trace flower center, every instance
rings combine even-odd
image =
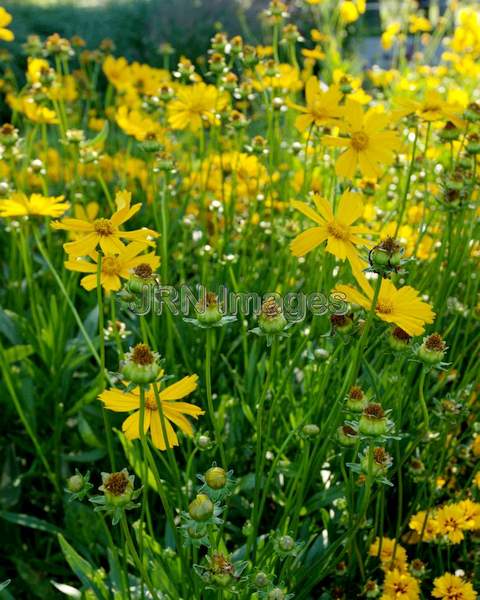
[[[112,257],[106,256],[108,257],[104,257],[102,264],[102,272],[106,275],[117,275],[120,270],[121,266],[120,260],[116,257]]]
[[[407,593],[408,590],[408,586],[404,584],[400,583],[395,583],[393,587],[394,587],[394,589],[397,594],[399,593],[403,594]]]
[[[154,355],[146,344],[141,343],[136,345],[133,349],[131,358],[133,362],[139,365],[149,365],[153,363],[155,359]]]
[[[327,230],[330,236],[338,240],[346,241],[349,239],[348,230],[346,227],[337,222],[333,221],[327,224]]]
[[[112,473],[107,480],[104,485],[105,489],[113,495],[118,496],[122,495],[125,491],[127,487],[129,482],[128,478],[123,471],[120,472]]]
[[[101,236],[111,236],[114,232],[114,228],[110,220],[105,218],[101,218],[94,221],[94,229],[97,234]]]
[[[384,301],[378,301],[377,304],[376,308],[376,312],[383,314],[390,314],[394,311],[394,306],[392,302],[387,300],[382,300]]]
[[[367,134],[363,131],[358,131],[352,133],[351,140],[351,144],[354,150],[361,151],[367,147],[369,143],[369,138]]]
[[[151,411],[157,411],[158,409],[157,403],[155,398],[149,397],[148,396],[145,400],[145,408]]]

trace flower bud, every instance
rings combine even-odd
[[[134,293],[138,294],[143,292],[145,286],[152,286],[156,284],[156,280],[155,275],[150,265],[142,263],[133,269],[131,277],[128,281],[127,286],[128,290]]]
[[[480,153],[480,135],[476,133],[473,133],[468,136],[467,141],[465,148],[469,155],[476,155]]]
[[[116,506],[123,506],[129,503],[132,498],[134,490],[134,475],[129,475],[127,469],[123,469],[122,471],[111,473],[102,473],[102,484],[98,490],[103,491],[107,503]]]
[[[284,552],[288,552],[292,551],[295,547],[295,541],[291,536],[287,535],[284,535],[278,538],[278,547]]]
[[[403,251],[399,243],[391,237],[388,237],[372,249],[369,254],[369,260],[371,269],[381,274],[389,270],[394,270],[400,265]]]
[[[274,588],[268,593],[267,598],[269,600],[285,600],[285,594],[280,588],[276,587],[277,588]]]
[[[383,409],[379,403],[369,403],[364,407],[359,423],[359,430],[361,434],[373,436],[384,435],[387,431],[387,419],[383,410]]]
[[[279,333],[284,330],[287,325],[287,321],[284,316],[282,310],[273,297],[270,297],[263,303],[260,314],[258,319],[259,325],[262,331],[267,334],[272,334]]]
[[[418,358],[427,365],[435,365],[441,363],[444,357],[446,349],[446,345],[440,335],[435,333],[425,338],[417,353]]]
[[[320,432],[320,428],[315,424],[306,424],[302,429],[302,433],[307,436],[309,437],[313,437],[317,436]]]
[[[399,327],[392,327],[389,332],[387,339],[388,343],[393,350],[398,351],[402,351],[409,347],[411,337],[409,334]]]
[[[13,125],[9,123],[4,123],[0,128],[0,144],[1,144],[8,148],[12,146],[17,142],[18,138],[18,131]]]
[[[207,521],[213,516],[214,512],[214,504],[206,494],[198,494],[194,500],[189,504],[188,511],[190,516],[194,521],[198,521],[202,522]]]
[[[340,444],[346,447],[352,446],[356,444],[358,438],[358,434],[356,430],[348,424],[344,424],[338,428],[337,433],[338,440]]]
[[[378,583],[374,580],[368,580],[365,585],[364,588],[364,595],[368,598],[377,598],[380,594],[380,589]]]
[[[478,102],[473,102],[468,105],[464,113],[464,119],[472,123],[480,121],[480,103]]]
[[[460,130],[451,121],[447,121],[444,127],[439,133],[439,137],[444,141],[453,141],[458,139],[460,134]]]
[[[158,361],[158,353],[152,352],[146,344],[140,343],[131,349],[125,356],[126,360],[122,363],[121,372],[127,381],[141,385],[150,383],[156,380],[161,370]]]
[[[217,297],[213,292],[207,292],[205,298],[203,298],[196,304],[196,317],[199,322],[206,325],[210,325],[219,322],[222,318],[222,313],[221,313]]]
[[[362,411],[367,403],[367,399],[362,389],[358,386],[352,386],[348,395],[346,403],[346,408],[351,411],[358,413]]]
[[[372,459],[370,465],[370,458],[368,450],[362,458],[360,463],[363,471],[367,475],[371,472],[373,476],[382,475],[388,470],[392,463],[392,457],[381,447],[377,447],[373,449]]]
[[[211,439],[206,435],[200,435],[198,438],[197,442],[200,449],[207,449],[210,447],[211,443]]]
[[[334,314],[330,316],[330,321],[334,331],[343,334],[348,334],[353,328],[353,321],[351,315],[346,315]]]
[[[206,484],[211,488],[215,490],[219,490],[225,487],[227,483],[228,479],[227,474],[223,468],[219,467],[212,467],[208,469],[204,476]]]
[[[417,558],[414,558],[410,564],[410,572],[415,578],[420,579],[425,576],[426,572],[426,567],[424,562]]]
[[[67,490],[73,493],[77,493],[81,491],[83,489],[84,485],[84,477],[79,473],[78,473],[68,478],[67,483]]]

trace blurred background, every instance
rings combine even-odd
[[[21,45],[29,34],[37,34],[43,38],[55,32],[68,39],[77,34],[86,40],[88,48],[95,48],[103,38],[112,38],[116,47],[115,54],[125,56],[131,60],[145,61],[159,66],[162,62],[160,48],[162,44],[169,43],[175,50],[175,56],[186,55],[192,59],[204,54],[209,46],[209,41],[215,31],[222,30],[231,35],[240,34],[251,44],[260,43],[262,36],[262,25],[259,15],[269,4],[268,0],[4,0],[0,2],[14,17],[12,28],[16,36],[15,44],[9,45],[9,50],[21,57]],[[360,40],[377,39],[380,33],[379,2],[369,1],[367,5],[367,11],[352,28],[351,34]],[[300,29],[307,32],[312,25],[308,20],[308,12],[304,9],[294,18]],[[285,0],[290,12],[297,10],[296,2]],[[398,4],[404,0],[393,0]]]

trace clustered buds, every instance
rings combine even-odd
[[[369,261],[371,270],[385,277],[390,272],[397,271],[402,262],[403,249],[399,243],[393,237],[388,237],[369,251]]]

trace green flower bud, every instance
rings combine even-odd
[[[362,389],[358,386],[352,386],[348,395],[346,403],[346,408],[351,411],[356,413],[362,412],[364,408],[367,403],[367,399]]]
[[[0,128],[0,143],[8,148],[12,146],[16,143],[19,138],[18,131],[13,125],[9,123],[4,123]]]
[[[468,105],[464,113],[464,117],[467,121],[472,122],[476,122],[480,121],[480,103],[478,102],[473,102]]]
[[[451,121],[447,121],[443,129],[439,133],[439,138],[445,141],[451,141],[459,139],[460,131]]]
[[[213,516],[214,512],[214,505],[213,503],[206,494],[198,494],[194,500],[190,504],[188,510],[190,516],[194,521],[198,521],[202,522],[207,521]]]
[[[143,289],[147,286],[152,286],[156,284],[156,278],[151,266],[145,263],[143,263],[134,268],[131,276],[127,284],[128,290],[132,292],[137,294],[142,293]]]
[[[363,410],[359,423],[359,430],[361,434],[373,436],[384,435],[387,431],[387,419],[381,405],[377,403],[369,403]]]
[[[475,133],[473,133],[468,136],[467,141],[465,148],[468,153],[472,155],[475,155],[480,153],[480,135]]]
[[[391,348],[396,351],[402,351],[408,348],[411,338],[411,336],[399,327],[392,327],[389,332],[387,340]]]
[[[274,588],[268,593],[267,598],[269,600],[285,600],[285,594],[280,588],[276,587],[277,588]]]
[[[210,467],[205,474],[205,481],[208,486],[214,490],[218,490],[224,488],[227,483],[228,478],[227,474],[223,468],[219,467]]]
[[[369,452],[367,451],[362,458],[360,463],[363,472],[367,475],[371,472],[373,476],[382,475],[388,470],[392,463],[391,457],[385,449],[377,446],[373,451],[371,465],[370,464]]]
[[[443,361],[446,349],[446,345],[440,335],[435,333],[425,338],[417,353],[418,358],[428,366],[435,365],[440,363]]]
[[[267,575],[263,572],[261,571],[256,574],[254,581],[254,585],[258,588],[262,588],[266,587],[269,583],[269,579]]]
[[[346,315],[334,314],[330,316],[330,321],[334,331],[337,331],[342,334],[348,334],[353,328],[353,320],[351,315]]]
[[[340,444],[346,447],[354,446],[357,443],[358,435],[357,431],[354,428],[347,424],[344,424],[338,428],[337,433],[338,440]]]
[[[295,547],[295,541],[292,537],[288,535],[283,535],[285,536],[281,536],[278,540],[278,547],[284,552],[288,552],[292,551]]]
[[[390,237],[388,237],[372,249],[369,254],[369,261],[372,270],[380,274],[382,274],[397,267],[401,264],[402,254],[402,249],[399,243]]]
[[[364,593],[367,598],[377,598],[380,594],[380,587],[379,587],[377,582],[373,580],[368,580],[365,585],[364,588]]]
[[[126,380],[140,385],[144,385],[152,382],[156,380],[161,370],[158,361],[158,354],[151,351],[146,344],[139,343],[125,355],[125,360],[121,368],[121,372]]]
[[[284,316],[281,308],[277,304],[274,298],[270,297],[263,303],[260,315],[258,321],[260,327],[264,333],[271,334],[279,333],[284,330],[288,323]]]
[[[84,477],[80,474],[78,473],[68,478],[67,483],[67,488],[70,492],[74,493],[78,493],[79,492],[83,489],[84,485]]]
[[[313,437],[317,436],[320,432],[320,428],[315,424],[306,424],[302,429],[303,434],[309,437]]]
[[[122,506],[126,505],[132,500],[134,489],[134,475],[129,475],[127,469],[123,469],[122,471],[111,473],[102,473],[102,484],[98,489],[104,493],[107,504],[118,506]]]
[[[222,318],[222,314],[218,302],[217,296],[212,292],[207,292],[206,297],[198,302],[196,306],[196,317],[199,322],[206,325],[211,325],[219,322]]]

